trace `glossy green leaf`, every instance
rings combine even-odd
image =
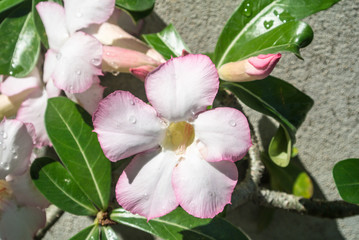
[[[73,178],[60,162],[45,157],[36,159],[31,166],[31,176],[35,185],[46,198],[53,204],[63,210],[76,215],[96,215],[97,210],[92,203],[86,196],[80,188],[75,182]]]
[[[310,177],[309,177],[307,173],[303,172],[299,174],[294,183],[293,188],[293,193],[295,196],[299,196],[305,198],[311,198],[313,194],[313,184]]]
[[[154,4],[155,4],[155,0],[116,0],[116,4],[118,7],[123,8],[127,10],[140,12],[153,8]]]
[[[244,234],[237,228],[222,218],[218,217],[211,219],[201,219],[193,217],[180,208],[178,208],[170,213],[162,217],[153,219],[147,222],[146,218],[141,216],[132,214],[120,208],[113,211],[110,216],[111,219],[119,223],[130,226],[155,235],[165,239],[177,240],[182,239],[211,239],[222,240],[233,239],[240,240],[248,239],[246,235]]]
[[[9,9],[25,1],[26,0],[0,0],[0,13]]]
[[[291,161],[288,166],[284,168],[277,165],[266,155],[262,154],[261,158],[267,169],[269,171],[271,187],[273,190],[285,192],[290,194],[294,194],[298,196],[307,197],[309,198],[312,197],[314,187],[312,182],[309,177],[302,165],[297,161]],[[305,174],[305,177],[302,175]]]
[[[119,239],[116,234],[114,230],[109,226],[103,226],[105,227],[101,227],[101,240],[117,240]]]
[[[0,26],[0,74],[9,75],[17,77],[23,77],[30,73],[36,64],[40,51],[40,39],[37,33],[32,13],[31,12],[31,4],[25,3],[20,5],[17,9],[4,19]]]
[[[268,153],[273,162],[277,164],[279,166],[284,167],[288,166],[289,162],[290,162],[292,149],[291,139],[286,129],[281,126],[280,126],[277,131],[275,135],[271,140],[270,145],[269,143]]]
[[[256,81],[239,83],[227,82],[222,82],[220,86],[230,91],[235,95],[245,104],[255,110],[272,117],[278,121],[287,131],[294,145],[295,141],[295,133],[305,118],[307,113],[313,105],[313,100],[308,96],[290,84],[280,79],[270,76],[265,79]]]
[[[76,182],[91,201],[100,209],[106,210],[109,202],[111,178],[111,170],[110,161],[104,155],[98,141],[96,133],[92,132],[93,129],[91,116],[85,110],[68,99],[63,97],[49,99],[45,115],[45,123],[48,135],[57,153],[64,165],[73,177]]]
[[[84,229],[77,234],[68,240],[99,240],[100,238],[100,230],[98,225],[96,224],[97,225],[92,225]]]
[[[32,0],[32,12],[36,29],[40,38],[42,43],[43,43],[46,48],[49,48],[48,41],[45,29],[41,19],[37,11],[36,6],[39,2],[46,1],[44,0]]]
[[[309,26],[303,23],[296,21],[317,12],[328,8],[340,0],[259,0],[257,1],[245,0],[235,11],[227,22],[218,40],[215,51],[215,63],[218,67],[228,62],[235,61],[263,53],[271,53],[281,51],[292,51],[297,54],[299,52],[295,48],[305,47],[312,39],[312,32]],[[266,34],[265,38],[260,36]],[[290,45],[295,43],[295,47]],[[272,50],[271,45],[275,46]],[[279,40],[281,44],[277,44]]]
[[[338,189],[339,193],[343,200],[352,203],[359,204],[359,159],[346,159],[335,164],[333,171],[333,175],[335,183]]]
[[[161,32],[153,34],[148,34],[142,35],[142,36],[147,43],[148,44],[157,51],[162,54],[162,56],[166,59],[170,59],[173,55],[173,57],[177,57],[182,55],[182,51],[185,50],[188,52],[190,52],[188,48],[185,44],[176,30],[172,24],[171,24],[161,31]]]

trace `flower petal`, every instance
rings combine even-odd
[[[48,98],[56,97],[60,96],[61,92],[61,89],[60,89],[55,86],[52,78],[50,78],[46,85],[46,92],[48,96]]]
[[[212,218],[224,209],[225,205],[231,202],[231,195],[237,182],[238,176],[237,168],[234,163],[229,161],[209,162],[203,159],[195,146],[196,145],[191,145],[187,150],[183,160],[176,166],[173,172],[172,184],[176,195],[177,200],[182,208],[193,216],[201,218]]]
[[[99,1],[89,0],[64,0],[64,3],[66,15],[66,22],[68,27],[71,34],[80,29],[85,28],[91,24],[99,24],[105,22],[111,15],[114,10],[115,6],[115,0],[103,0]]]
[[[206,111],[198,115],[198,117],[194,122],[196,140],[198,139],[197,144],[204,159],[208,161],[218,161],[225,160],[236,161],[244,157],[252,144],[251,142],[250,131],[247,119],[241,112],[235,109],[226,107]]]
[[[45,57],[43,73],[43,79],[44,83],[47,83],[51,78],[52,80],[52,76],[58,63],[57,62],[57,58],[61,58],[61,54],[56,53],[54,50],[50,49],[46,52]]]
[[[65,92],[65,93],[68,98],[82,106],[84,109],[92,115],[95,111],[97,108],[99,103],[102,99],[103,97],[104,87],[100,85],[100,81],[98,77],[94,75],[94,82],[90,88],[84,92],[80,93],[71,93]]]
[[[32,93],[27,100],[23,102],[19,110],[18,111],[16,119],[33,124],[36,132],[36,147],[40,147],[48,145],[52,146],[51,144],[46,131],[44,121],[44,116],[47,105],[48,96],[45,90],[41,89]]]
[[[99,106],[93,116],[94,130],[98,135],[98,139],[105,154],[111,161],[116,161],[150,149],[159,145],[163,138],[165,133],[165,129],[164,125],[158,117],[156,112],[152,107],[141,100],[133,96],[131,93],[123,91],[116,91],[108,96],[99,103]]]
[[[66,25],[65,15],[65,11],[63,7],[57,3],[51,2],[41,2],[36,5],[36,8],[41,18],[45,28],[50,48],[55,50],[59,50],[66,40],[68,39],[69,35]]]
[[[207,56],[203,55],[197,55],[189,54],[189,55],[172,59],[168,61],[149,74],[145,82],[146,93],[149,100],[152,105],[161,116],[171,121],[180,121],[187,120],[194,117],[198,112],[205,110],[207,106],[211,105],[217,93],[219,84],[218,75],[215,66]]]
[[[175,209],[178,205],[172,186],[171,181],[173,169],[177,161],[176,155],[171,151],[167,151],[163,152],[158,149],[137,155],[126,168],[120,177],[116,187],[116,197],[119,204],[125,209],[135,214],[139,214],[148,218],[148,220],[165,215]]]
[[[46,215],[44,211],[34,207],[17,207],[13,202],[7,204],[3,211],[1,215],[0,222],[0,239],[11,239],[32,240],[37,231],[41,228],[45,226],[46,220]]]
[[[1,155],[0,164],[0,179],[5,179],[6,176],[10,174],[17,175],[23,174],[28,167],[30,163],[30,159],[33,148],[33,143],[32,138],[28,132],[25,124],[20,121],[16,120],[12,120],[4,119],[0,124],[0,157]]]
[[[14,194],[16,199],[17,203],[21,205],[25,205],[35,207],[45,208],[49,206],[49,203],[41,193],[37,189],[31,179],[29,170],[28,172],[27,170],[23,175],[14,177],[13,178],[9,183]]]
[[[100,67],[102,56],[102,46],[100,42],[94,38],[81,32],[77,32],[67,40],[56,56],[57,61],[57,65],[52,75],[56,87],[71,93],[76,93],[85,91],[90,88],[93,82],[93,76],[102,74]]]
[[[7,77],[5,81],[1,83],[0,84],[0,89],[2,94],[9,96],[13,96],[21,94],[25,100],[27,95],[31,93],[34,89],[39,87],[41,86],[41,82],[39,72],[37,68],[34,68],[32,72],[26,77],[23,78]]]

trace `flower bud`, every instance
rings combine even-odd
[[[144,66],[142,66],[135,68],[130,68],[130,70],[131,74],[142,81],[146,81],[145,80],[148,74],[156,68],[156,67],[148,65]]]
[[[160,63],[152,58],[140,52],[128,49],[117,47],[107,46],[103,46],[103,57],[102,70],[109,72],[124,72],[129,73],[131,68],[135,68],[148,65],[149,66],[157,67]]]
[[[242,82],[263,79],[267,77],[272,71],[281,57],[280,53],[274,54],[261,55],[240,61],[227,63],[220,67],[219,71],[219,75],[222,80],[237,82]]]

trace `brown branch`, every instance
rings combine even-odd
[[[296,196],[282,192],[273,191],[266,189],[260,189],[257,193],[257,195],[251,195],[255,198],[251,199],[256,203],[262,206],[273,208],[285,209],[290,211],[313,216],[325,218],[341,218],[353,216],[359,214],[359,205],[349,203],[344,201],[330,201],[319,199],[308,199]]]

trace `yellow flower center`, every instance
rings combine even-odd
[[[194,132],[194,127],[190,124],[184,121],[180,122],[174,122],[169,125],[167,129],[165,138],[162,144],[162,147],[166,149],[174,151],[178,154],[184,153],[187,147],[193,143],[195,135]]]
[[[12,189],[10,187],[9,183],[4,180],[0,180],[0,210],[2,209],[3,205],[2,203],[7,200],[11,198],[12,196]]]

